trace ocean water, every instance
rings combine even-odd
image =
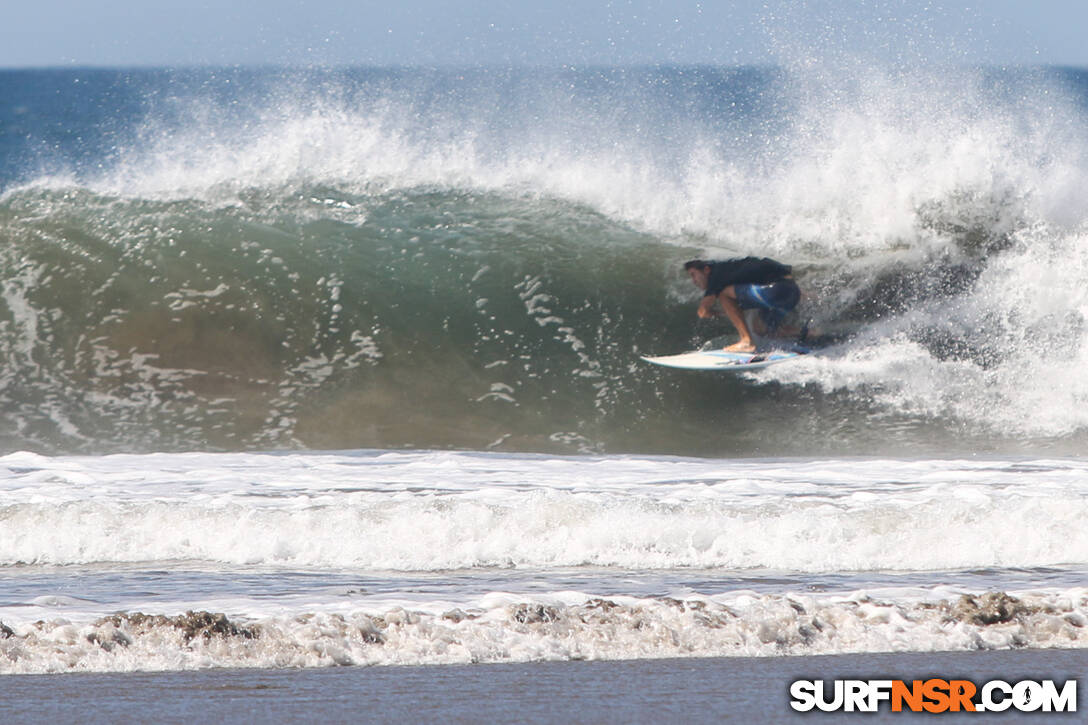
[[[895,71],[786,67],[514,70],[33,70],[0,72],[0,669],[5,674],[768,656],[1027,648],[1083,648],[1088,640],[1088,461],[1082,456],[1088,436],[1088,205],[1088,71],[972,68]],[[649,367],[638,356],[682,351],[730,333],[726,323],[695,320],[697,293],[680,269],[686,258],[767,255],[792,264],[805,294],[799,313],[825,334],[814,356],[747,375],[696,374]]]

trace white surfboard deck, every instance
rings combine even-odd
[[[809,353],[807,349],[798,347],[790,350],[774,350],[752,353],[727,351],[720,349],[702,350],[663,356],[642,356],[642,360],[656,365],[673,368],[691,370],[721,370],[733,372],[741,372],[759,369],[772,365],[798,359]]]

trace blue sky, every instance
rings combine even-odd
[[[252,65],[256,64],[469,66],[473,65],[784,64],[847,54],[876,62],[1023,65],[1049,64],[1088,66],[1088,46],[1083,37],[1088,23],[1088,4],[1082,0],[980,0],[976,3],[907,0],[778,0],[725,2],[678,0],[383,0],[224,0],[35,0],[6,7],[0,34],[0,67]]]

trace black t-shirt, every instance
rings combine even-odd
[[[791,274],[791,267],[768,258],[745,257],[720,261],[710,262],[710,271],[705,296],[718,296],[726,287],[736,284],[768,284]]]

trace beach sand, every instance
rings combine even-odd
[[[894,653],[798,657],[685,659],[404,667],[357,667],[299,670],[214,670],[171,672],[5,676],[0,721],[7,723],[42,722],[316,722],[531,723],[753,723],[797,721],[822,722],[997,722],[1085,722],[1084,682],[1078,682],[1078,713],[1062,713],[934,714],[881,713],[796,713],[789,708],[789,684],[796,679],[898,678],[964,678],[979,683],[990,680],[1053,679],[1061,682],[1079,677],[1088,665],[1088,650],[1009,650],[935,653]]]

